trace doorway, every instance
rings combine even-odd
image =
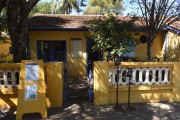
[[[100,50],[95,51],[94,52],[93,47],[95,43],[94,40],[93,40],[89,38],[87,38],[87,61],[86,59],[87,64],[86,68],[87,72],[87,76],[89,76],[89,73],[92,72],[93,72],[93,62],[96,61],[102,61],[103,59],[103,52]]]

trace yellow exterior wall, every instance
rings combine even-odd
[[[90,33],[83,31],[31,31],[29,32],[30,44],[30,58],[33,59],[37,59],[37,40],[66,40],[67,56],[67,61],[69,64],[69,72],[71,77],[80,76],[85,76],[86,74],[86,38],[85,36]],[[179,61],[180,59],[180,48],[179,46],[180,36],[170,31],[168,33],[168,41],[167,57],[167,61]],[[155,39],[152,49],[152,57],[157,57],[161,58],[163,57],[163,53],[164,51],[162,50],[164,42],[165,36],[165,32],[160,32]],[[74,38],[81,38],[82,40],[82,48],[83,56],[78,58],[73,58],[71,55],[71,39]],[[144,44],[140,43],[135,48],[135,57],[145,60],[147,59],[147,45],[145,42]],[[8,60],[12,60],[13,57],[12,54],[9,54],[9,47],[11,47],[12,46],[8,43],[4,44],[0,44],[0,49],[1,47],[0,54],[5,54],[10,55],[5,59]],[[135,38],[139,39],[142,34],[143,36],[143,32],[139,32],[141,33],[135,35],[135,33],[132,34],[134,37]],[[7,41],[10,42],[10,40]]]
[[[85,36],[90,33],[83,31],[31,31],[29,32],[30,42],[30,51],[31,59],[37,59],[37,40],[66,40],[67,56],[67,60],[69,71],[69,76],[72,77],[85,76],[86,74],[86,38]],[[155,39],[152,50],[152,57],[162,57],[163,53],[162,54],[162,50],[164,39],[164,37],[165,33],[161,32],[163,33],[159,33]],[[74,38],[81,38],[82,40],[82,48],[83,56],[78,58],[75,58],[71,56],[71,39]],[[145,44],[139,43],[135,48],[135,57],[142,59],[146,59],[147,57],[146,51],[147,46],[145,42]],[[143,33],[142,32],[137,35],[134,35],[135,38],[139,39],[142,34],[143,36]]]
[[[44,63],[45,76],[46,88],[47,105],[48,107],[55,106],[62,106],[63,102],[63,67],[63,63],[59,62],[54,63],[49,62],[51,63]],[[1,88],[0,91],[0,108],[7,108],[11,106],[17,106],[18,92],[17,88]],[[20,64],[18,63],[1,63],[0,66],[0,70],[5,69],[20,69]]]
[[[128,68],[135,67],[153,67],[157,66],[161,67],[165,66],[172,67],[172,84],[156,85],[132,85],[131,88],[131,97],[130,101],[133,103],[146,102],[157,102],[164,101],[175,102],[180,101],[180,83],[179,85],[180,79],[180,75],[178,74],[180,70],[180,63],[178,62],[175,63],[171,62],[122,62],[122,67],[130,67]],[[115,67],[113,63],[101,62],[94,62],[94,67],[95,65],[94,72],[94,102],[96,105],[100,105],[115,104],[116,100],[116,86],[109,86],[108,83],[108,72],[109,68]],[[128,86],[125,86],[119,85],[119,93],[118,91],[119,99],[118,103],[127,103],[128,99]]]
[[[66,40],[67,59],[67,60],[69,72],[70,77],[85,76],[86,74],[86,36],[85,38],[86,32],[80,31],[46,31],[31,31],[29,32],[30,44],[30,51],[31,59],[37,59],[37,40]],[[75,58],[71,56],[71,39],[73,39],[74,38],[80,38],[82,41],[82,53],[83,53],[82,57]]]
[[[12,60],[13,57],[12,54],[9,53],[9,47],[11,47],[11,41],[8,39],[4,40],[6,42],[4,43],[0,43],[0,56],[3,54],[3,55],[7,55],[8,56],[4,58],[0,57],[0,62],[1,61]]]
[[[167,51],[166,55],[167,61],[180,61],[180,33],[179,35],[171,31],[169,31],[168,34],[168,42]]]
[[[162,48],[163,46],[165,33],[163,32],[162,32],[158,34],[157,35],[154,41],[152,48],[152,57],[163,57],[163,53]],[[146,43],[142,43],[138,44],[135,48],[135,57],[139,58],[143,60],[143,59],[146,60],[147,58],[147,41]],[[141,31],[138,35],[134,35],[134,38],[139,39],[142,34],[143,36],[143,34]]]

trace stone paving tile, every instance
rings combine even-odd
[[[73,102],[67,103],[62,107],[57,107],[49,108],[48,111],[48,118],[46,119],[41,119],[41,116],[38,114],[28,114],[24,116],[23,115],[23,120],[180,120],[180,102],[174,103],[165,103],[167,102],[159,103],[140,103],[132,104],[130,105],[134,108],[129,110],[125,109],[127,106],[124,104],[119,105],[124,108],[124,109],[120,111],[115,111],[114,109],[114,105],[95,106],[93,103],[91,103],[84,101],[79,102],[75,101]],[[15,115],[16,109],[17,108],[13,107],[9,109],[3,109],[1,108],[0,116],[0,120],[15,120]]]

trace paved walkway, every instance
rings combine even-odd
[[[96,106],[92,103],[87,102],[85,101],[79,102],[73,101],[75,102],[68,103],[63,106],[64,107],[58,108],[60,107],[50,108],[48,110],[48,118],[44,120],[180,120],[180,102],[176,103],[144,103],[132,104],[132,105],[134,109],[130,110],[116,111],[113,109],[114,105],[98,106]],[[16,107],[9,109],[1,109],[0,116],[0,120],[15,120],[15,115]],[[39,114],[28,114],[23,117],[23,120],[40,120],[41,118]],[[126,105],[122,105],[120,106],[124,106]]]

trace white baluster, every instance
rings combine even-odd
[[[123,72],[121,68],[119,71],[119,78],[118,85],[123,85],[122,76],[122,74]]]
[[[129,83],[129,77],[127,77],[127,68],[125,68],[126,74],[125,80],[125,84],[128,85]]]
[[[139,84],[144,84],[142,78],[143,80],[142,76],[143,78],[143,69],[140,68],[139,71]]]
[[[146,84],[146,80],[145,82],[146,78],[146,69],[148,68],[141,68],[142,74],[142,84],[145,85]],[[145,75],[145,79],[144,77]]]
[[[129,85],[129,82],[130,78],[128,77],[126,77],[126,85]]]
[[[145,79],[144,83],[149,84],[150,84],[149,76],[149,72],[150,70],[151,69],[148,68],[144,69],[146,73],[145,75]]]
[[[152,77],[153,73],[152,72],[152,68],[149,68],[149,76],[148,74],[149,83],[147,84],[152,85],[153,83],[152,82]],[[151,79],[149,79],[150,77]]]
[[[158,83],[161,84],[162,84],[162,68],[158,68]]]
[[[122,80],[124,79],[122,79],[123,75],[123,71],[124,72],[122,68],[121,69],[119,73],[119,80],[118,84],[120,85],[124,85]]]
[[[168,74],[170,70],[170,68],[165,68],[165,71],[163,83],[166,84],[171,82],[168,80]]]
[[[122,77],[126,77],[121,75],[123,75],[123,73],[126,73],[126,69],[124,68],[122,69],[121,70],[120,82],[119,80],[120,84],[125,85],[126,85],[126,80],[124,83]]]
[[[154,84],[156,84],[156,69],[154,68],[152,68],[152,79],[151,83]]]
[[[4,87],[7,87],[8,86],[7,77],[7,71],[5,69],[3,72],[4,83]]]
[[[17,87],[15,75],[16,72],[13,70],[11,73],[12,86],[13,87]]]
[[[122,80],[120,76],[122,75],[122,68],[120,66],[118,69],[119,80],[118,81],[118,85],[122,84],[121,83],[120,81]],[[116,72],[117,74],[117,70],[116,68]]]
[[[135,68],[133,68],[132,79],[133,84],[136,84],[137,86],[138,82],[136,82],[136,75],[137,69]]]
[[[115,77],[116,75],[116,69],[112,69],[114,70],[111,72],[113,72],[112,77],[112,85],[116,85]]]

